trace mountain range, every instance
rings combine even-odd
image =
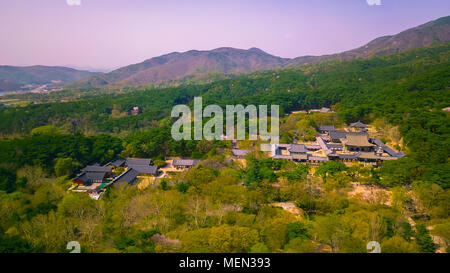
[[[60,67],[45,67],[41,66],[23,67],[0,66],[0,90],[11,90],[25,84],[42,84],[53,81],[60,81],[72,88],[83,87],[102,87],[122,85],[137,86],[199,77],[203,77],[209,73],[232,74],[250,73],[254,71],[265,70],[318,63],[326,61],[349,60],[360,58],[367,58],[404,52],[413,49],[443,43],[450,42],[450,15],[407,30],[395,35],[380,37],[359,48],[336,54],[319,56],[304,56],[290,59],[274,56],[256,48],[251,48],[247,50],[225,47],[207,51],[193,50],[181,53],[175,52],[146,60],[140,63],[123,67],[108,73],[95,73]]]
[[[87,77],[95,76],[97,73],[64,67],[42,66],[29,66],[25,67],[13,66],[0,66],[0,92],[22,90],[32,89],[44,85],[50,85],[54,87],[60,87]]]

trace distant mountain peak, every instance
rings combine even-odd
[[[318,56],[304,56],[292,59],[282,58],[269,54],[258,48],[252,47],[247,50],[230,47],[222,47],[211,50],[191,50],[183,53],[175,52],[152,58],[140,63],[124,67],[103,75],[93,77],[79,82],[80,85],[91,85],[95,86],[112,84],[131,85],[141,85],[164,82],[175,80],[181,80],[188,77],[194,77],[211,72],[226,74],[235,73],[247,73],[260,70],[268,70],[283,67],[304,65],[333,60],[351,60],[357,58],[365,58],[398,53],[417,48],[450,41],[450,15],[407,30],[395,35],[380,37],[358,48],[337,54]]]
[[[258,48],[254,47],[250,48],[247,50],[249,51],[262,53],[266,53],[266,52]]]

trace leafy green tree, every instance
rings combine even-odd
[[[0,168],[0,189],[1,191],[5,191],[8,193],[14,192],[17,186],[16,183],[16,175],[13,173],[1,167]]]
[[[31,136],[44,135],[50,135],[61,134],[62,132],[60,129],[52,125],[46,125],[44,126],[38,127],[31,130],[30,134]]]
[[[445,163],[447,164],[441,164],[433,166],[432,166],[427,170],[425,172],[423,176],[423,179],[432,183],[436,184],[440,186],[444,189],[449,189],[450,187],[450,163]]]
[[[251,247],[255,245],[259,240],[258,231],[245,227],[223,225],[221,226],[211,228],[210,233],[209,240],[208,240],[210,248],[213,252],[222,253],[245,253],[250,251]]]
[[[125,171],[125,168],[123,167],[118,167],[113,170],[113,171],[116,176],[120,175],[121,174]]]
[[[57,158],[55,159],[55,163],[54,170],[55,168],[55,173],[58,177],[66,175],[69,175],[73,172],[74,168],[74,163],[72,159],[73,158]]]
[[[300,238],[305,239],[309,238],[308,230],[307,229],[304,223],[297,221],[298,222],[289,223],[286,227],[287,236],[287,240],[288,242],[291,240],[295,238]]]
[[[409,242],[399,236],[394,236],[382,242],[381,247],[381,251],[384,253],[418,253],[419,249],[417,245],[413,242]]]
[[[379,171],[380,175],[380,184],[384,186],[390,186],[390,187],[410,184],[419,177],[420,167],[419,163],[410,158],[407,157],[396,160],[389,161],[385,162],[382,167]]]
[[[155,160],[154,163],[154,165],[159,167],[160,168],[161,168],[167,165],[167,163],[163,160]]]
[[[420,224],[416,226],[417,231],[416,236],[416,241],[419,247],[421,252],[430,253],[434,253],[437,249],[435,244],[434,243],[430,234],[425,225],[421,224]]]
[[[325,183],[328,176],[332,176],[339,172],[347,170],[347,167],[342,163],[334,161],[326,161],[328,162],[321,163],[317,169],[315,173],[316,176],[319,176],[323,178],[323,179]]]
[[[253,245],[250,250],[250,253],[271,253],[268,247],[263,243],[258,243],[254,245]]]
[[[286,244],[284,248],[287,253],[312,253],[315,251],[315,247],[311,240],[303,238],[298,237],[291,240],[290,240],[288,244]]]
[[[40,248],[35,248],[27,241],[23,239],[19,236],[13,236],[3,235],[4,234],[0,235],[0,253],[33,253],[40,252]]]
[[[261,234],[264,239],[264,241],[269,248],[273,251],[277,251],[283,248],[283,247],[287,242],[288,235],[287,234],[287,225],[293,221],[293,217],[286,217],[282,218],[277,216],[276,218],[270,219],[265,220],[265,221]]]

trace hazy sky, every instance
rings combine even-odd
[[[401,31],[450,14],[450,0],[381,0],[381,5],[370,5],[366,2],[378,0],[0,0],[0,64],[17,65],[58,65],[91,68],[114,68],[142,61],[149,58],[175,51],[181,52],[193,49],[206,50],[227,46],[246,49],[256,47],[275,55],[283,57],[294,57],[306,55],[317,55],[340,52],[358,47],[379,36],[397,33]],[[82,1],[80,6],[68,5],[68,2]]]

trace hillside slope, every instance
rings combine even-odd
[[[25,85],[33,85],[56,84],[64,85],[88,77],[98,74],[92,72],[73,69],[65,67],[37,66],[20,67],[16,66],[0,66],[0,91],[14,91],[19,89]]]
[[[109,73],[96,76],[79,82],[79,84],[97,86],[117,83],[131,85],[143,85],[153,83],[175,80],[184,78],[190,75],[199,75],[214,72],[226,74],[237,73],[246,73],[261,70],[272,69],[278,67],[282,67],[287,63],[288,59],[273,56],[257,48],[253,48],[246,50],[231,48],[219,48],[209,51],[201,51],[193,50],[182,53],[176,52],[149,59],[141,63],[130,65],[116,70]]]
[[[309,56],[299,57],[291,60],[288,65],[301,65],[322,62],[320,61],[337,60],[351,60],[357,58],[365,58],[400,53],[417,48],[444,43],[450,41],[450,15],[407,30],[395,35],[380,37],[359,48],[337,54],[318,56]]]
[[[320,56],[305,56],[291,59],[276,57],[256,48],[252,48],[247,50],[231,48],[220,48],[209,51],[201,51],[193,50],[182,53],[176,52],[149,59],[141,63],[130,65],[105,74],[98,75],[78,82],[68,87],[80,87],[116,85],[128,85],[135,86],[180,80],[195,77],[201,77],[210,73],[219,73],[226,74],[243,73],[316,63],[335,60],[351,60],[357,58],[365,58],[399,53],[421,47],[444,43],[450,41],[450,15],[425,24],[402,32],[396,35],[378,38],[359,48],[337,54]]]

